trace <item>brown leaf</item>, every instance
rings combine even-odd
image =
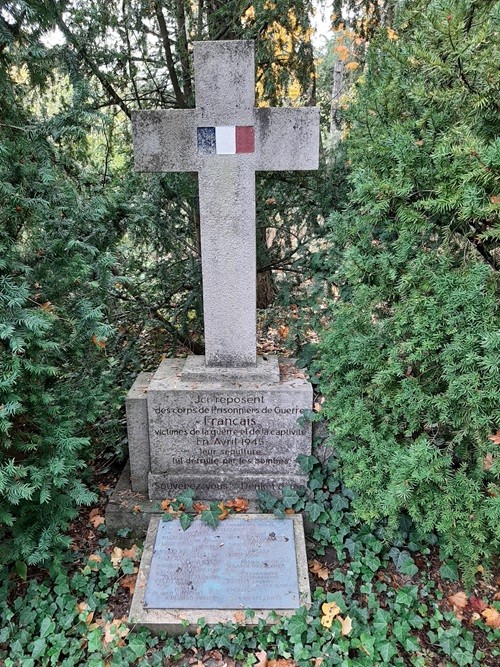
[[[285,325],[282,325],[278,327],[278,334],[281,340],[285,340],[288,336],[289,332],[289,326]]]
[[[486,609],[487,607],[486,603],[481,599],[476,596],[472,595],[469,598],[469,604],[473,611],[479,613],[480,613]]]
[[[247,512],[249,505],[249,500],[242,498],[238,497],[225,503],[227,507],[234,510],[236,512]]]
[[[254,667],[267,667],[268,661],[267,651],[262,650],[255,653],[255,657],[257,658],[258,662],[254,664]]]
[[[40,308],[45,312],[53,312],[55,308],[53,304],[49,301],[45,302],[46,303],[41,304]]]
[[[120,580],[120,586],[124,588],[129,590],[129,594],[131,595],[134,593],[136,584],[137,575],[131,574],[124,577]]]
[[[123,557],[126,557],[136,561],[137,558],[137,551],[138,547],[135,543],[130,549],[124,549],[123,552]]]
[[[241,611],[237,611],[233,613],[233,618],[236,623],[240,624],[244,623],[245,619],[245,613]]]
[[[329,578],[330,572],[324,565],[317,560],[313,560],[309,562],[309,570],[319,578],[326,581]]]
[[[104,517],[98,514],[90,520],[90,523],[95,527],[93,528],[97,528],[103,524],[106,520]]]
[[[490,202],[493,204],[500,204],[500,196],[496,195],[496,196],[494,195],[490,197]]]
[[[455,594],[447,598],[449,603],[450,603],[455,611],[462,611],[467,606],[468,600],[467,596],[464,591],[460,591]]]
[[[226,519],[229,515],[229,511],[225,506],[223,502],[218,503],[218,508],[220,511],[220,513],[218,517],[220,521],[222,521]]]
[[[91,554],[88,559],[90,563],[91,562],[102,562],[102,557],[98,554]]]
[[[142,509],[140,505],[135,505],[132,511],[135,513],[141,513],[142,511]]]
[[[322,657],[318,657],[314,660],[314,664],[313,667],[321,667],[322,661],[323,663],[323,659]]]
[[[104,629],[104,633],[103,644],[105,645],[111,643],[115,639],[122,638],[128,635],[130,629],[125,624],[127,619],[115,619],[110,622],[106,622]]]
[[[486,608],[481,614],[485,620],[486,625],[491,628],[500,629],[500,613],[494,608]]]
[[[200,514],[202,511],[207,510],[210,508],[206,505],[198,501],[193,504],[193,508],[196,513],[196,514]]]
[[[102,340],[97,338],[95,334],[92,337],[92,343],[93,343],[98,347],[102,349],[104,349],[106,346],[106,341]]]
[[[295,510],[292,508],[287,508],[286,510],[285,508],[285,513],[287,516],[291,516],[295,515]]]
[[[87,610],[88,608],[88,604],[85,602],[79,602],[77,606],[78,613],[82,613],[82,612]]]
[[[488,438],[492,443],[496,445],[500,445],[500,430],[497,430],[495,434],[490,435]]]
[[[484,458],[483,461],[483,468],[486,472],[487,471],[491,469],[493,465],[493,457],[492,453],[488,452]]]
[[[293,659],[289,659],[279,658],[281,659],[272,660],[268,661],[267,666],[268,667],[295,667],[296,663]]]

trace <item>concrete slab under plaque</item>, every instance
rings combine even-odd
[[[164,524],[159,517],[152,517],[146,539],[129,618],[131,624],[145,626],[156,632],[166,631],[172,634],[195,630],[197,621],[202,617],[208,625],[231,622],[255,625],[262,617],[270,625],[276,620],[267,618],[272,610],[279,616],[291,616],[299,606],[311,604],[302,518],[299,514],[280,521],[271,515],[254,514],[231,516],[214,530],[196,520],[185,533],[177,521]],[[256,616],[243,621],[241,611],[253,609]]]

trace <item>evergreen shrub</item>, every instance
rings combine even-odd
[[[500,426],[498,295],[500,160],[498,89],[500,84],[498,36],[499,2],[427,1],[408,4],[393,32],[383,30],[370,46],[368,59],[348,110],[346,146],[351,165],[349,210],[331,217],[331,241],[342,256],[330,273],[338,295],[331,307],[331,327],[322,340],[318,367],[330,429],[330,443],[341,455],[343,482],[357,493],[354,506],[359,516],[371,522],[384,517],[393,528],[402,514],[408,514],[422,533],[439,533],[445,555],[454,555],[471,578],[477,564],[489,564],[500,543],[500,451],[495,435]]]
[[[94,497],[85,483],[86,467],[92,452],[90,445],[91,428],[112,395],[112,361],[106,356],[105,341],[112,331],[107,321],[106,304],[113,258],[107,249],[114,239],[103,223],[111,204],[91,187],[80,188],[81,169],[85,159],[85,143],[81,141],[89,126],[89,116],[75,86],[72,104],[59,102],[60,108],[49,113],[39,106],[51,62],[45,49],[34,37],[25,35],[19,44],[0,41],[0,301],[0,564],[16,561],[27,564],[47,561],[58,547],[69,543],[63,532],[81,504],[89,503]]]

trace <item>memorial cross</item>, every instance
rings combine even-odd
[[[255,213],[255,170],[305,170],[318,168],[319,136],[319,110],[315,108],[255,108],[254,42],[236,41],[198,42],[194,44],[194,60],[196,108],[133,112],[133,138],[136,170],[151,172],[185,171],[198,172],[201,234],[201,248],[205,334],[205,365],[215,367],[248,367],[256,364],[256,236]]]

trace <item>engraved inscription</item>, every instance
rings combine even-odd
[[[152,472],[181,472],[188,467],[193,474],[206,473],[208,469],[221,470],[263,472],[300,472],[295,459],[303,450],[308,440],[310,426],[299,423],[299,419],[309,406],[298,398],[292,406],[289,401],[282,401],[279,393],[270,396],[262,392],[234,392],[230,394],[198,391],[183,392],[182,400],[175,398],[168,400],[164,395],[156,402],[154,394],[150,394],[148,402],[149,408],[150,440],[152,444]]]
[[[292,520],[261,519],[257,520],[228,520],[213,530],[196,519],[186,534],[181,528],[178,521],[159,524],[144,601],[144,607],[163,609],[293,609],[299,607],[299,595],[293,524]]]

